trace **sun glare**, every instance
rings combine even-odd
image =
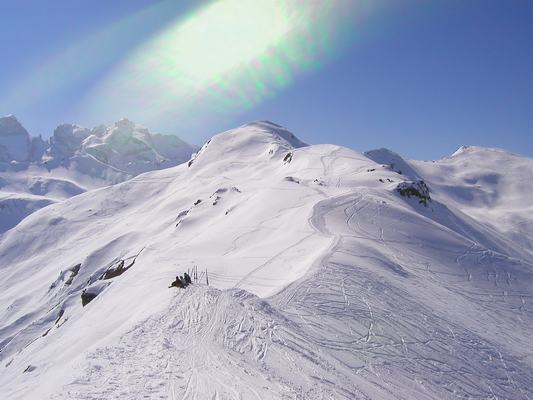
[[[184,81],[195,86],[217,78],[239,66],[248,63],[282,38],[290,29],[288,16],[284,12],[283,2],[270,0],[260,1],[225,0],[211,5],[182,23],[167,30],[146,49],[151,59],[156,62],[164,61],[159,67],[163,76]]]
[[[113,70],[94,91],[87,95],[84,107],[95,115],[113,111],[117,114],[123,112],[146,123],[172,114],[176,119],[183,120],[192,112],[196,114],[209,114],[213,117],[246,111],[290,84],[298,73],[314,68],[334,53],[344,27],[353,22],[347,15],[365,7],[353,6],[366,3],[353,0],[219,0],[201,8],[184,18],[180,18],[136,50]]]

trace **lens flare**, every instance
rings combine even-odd
[[[15,109],[28,109],[39,108],[43,103],[69,96],[74,92],[78,98],[78,92],[87,84],[101,76],[103,71],[118,63],[132,51],[146,40],[146,36],[161,31],[160,25],[175,20],[174,16],[192,7],[192,0],[177,2],[173,0],[163,0],[116,20],[112,23],[94,29],[64,46],[61,50],[51,51],[46,58],[42,57],[37,60],[28,60],[29,64],[25,66],[21,66],[18,77],[14,77],[10,86],[2,89],[0,93],[0,109],[5,109],[8,113]],[[207,0],[194,0],[197,9],[199,3],[207,3]]]
[[[164,78],[181,81],[193,87],[200,86],[252,60],[266,51],[274,43],[290,31],[289,19],[280,5],[272,1],[265,1],[260,7],[256,1],[250,2],[239,0],[228,0],[214,4],[178,26],[169,30],[149,49],[150,61],[149,67],[156,67]],[[159,65],[160,60],[165,61]]]
[[[126,16],[75,41],[72,45],[27,69],[21,68],[21,78],[14,79],[10,88],[3,88],[0,94],[0,110],[32,110],[59,104],[66,108],[71,119],[87,124],[108,123],[125,116],[157,129],[177,132],[189,140],[188,131],[199,132],[211,126],[213,122],[223,123],[275,96],[307,72],[320,68],[338,55],[345,46],[359,38],[366,17],[386,4],[387,0],[181,0],[161,0],[133,14]]]
[[[124,115],[151,125],[162,126],[162,121],[169,121],[168,126],[198,127],[209,120],[246,111],[274,95],[291,84],[299,74],[319,67],[335,56],[345,43],[354,39],[358,20],[373,8],[375,2],[348,0],[218,0],[177,21],[138,49],[116,68],[84,99],[83,110],[96,116],[108,115],[114,118]]]

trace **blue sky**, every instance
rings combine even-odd
[[[195,15],[209,5],[207,1],[148,1],[144,0],[84,1],[79,0],[25,1],[1,0],[2,20],[0,27],[2,61],[0,65],[0,114],[15,114],[31,133],[49,136],[60,122],[75,122],[90,127],[126,116],[156,131],[176,134],[192,143],[200,144],[211,135],[254,119],[268,119],[286,126],[303,140],[312,143],[336,143],[362,151],[385,146],[409,158],[434,159],[448,155],[461,145],[466,144],[504,148],[533,157],[533,2],[525,0],[380,0],[375,8],[372,0],[362,1],[368,10],[360,19],[354,9],[355,18],[336,23],[334,14],[328,25],[344,27],[331,40],[312,52],[313,66],[292,65],[290,79],[279,85],[265,78],[272,87],[266,95],[253,95],[248,105],[234,102],[227,107],[205,106],[213,98],[198,97],[186,112],[174,112],[171,106],[182,107],[186,100],[174,102],[177,95],[163,97],[155,106],[153,91],[140,93],[130,112],[126,107],[110,107],[106,104],[123,103],[124,97],[106,93],[107,88],[131,83],[117,80],[129,68],[146,54],[145,44],[159,37],[170,26],[181,24],[181,19]],[[320,42],[323,31],[310,29],[307,46]],[[147,103],[164,110],[156,116],[142,113]],[[241,92],[248,83],[241,74],[234,78]],[[130,96],[136,96],[133,81]],[[106,106],[97,111],[100,102]]]

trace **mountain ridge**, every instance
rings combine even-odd
[[[74,124],[61,124],[54,131],[53,135],[46,141],[40,137],[32,137],[13,115],[0,118],[0,215],[3,221],[0,225],[0,233],[15,226],[19,221],[44,204],[50,204],[91,189],[121,182],[146,171],[170,167],[187,161],[196,149],[173,135],[152,134],[149,130],[126,119],[120,120],[110,127],[99,126],[91,130]],[[41,189],[36,192],[34,184],[41,181]],[[79,190],[71,191],[72,185],[78,186]],[[53,186],[56,190],[46,191]],[[62,192],[60,186],[66,188]]]

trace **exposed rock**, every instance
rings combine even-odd
[[[0,118],[0,162],[7,162],[14,161],[19,162],[24,161],[28,161],[30,157],[30,148],[31,146],[29,134],[13,115],[10,115],[5,117]]]
[[[427,202],[431,200],[429,192],[429,188],[427,186],[424,181],[420,180],[421,181],[407,182],[400,182],[396,188],[400,195],[405,196],[409,198],[413,196],[418,198],[420,204],[424,204],[424,206],[427,206]]]

